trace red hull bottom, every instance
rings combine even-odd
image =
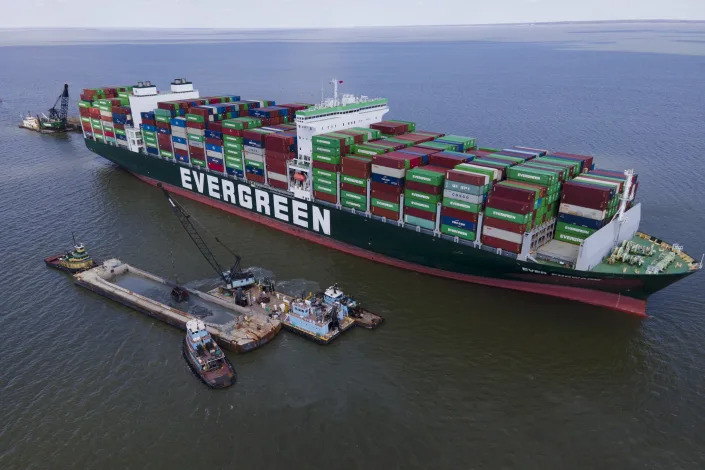
[[[137,178],[153,186],[161,184],[171,192],[233,214],[262,224],[324,246],[356,256],[404,269],[440,277],[489,286],[545,295],[571,300],[641,316],[646,316],[646,301],[607,292],[573,287],[505,280],[464,274],[437,269],[396,259],[333,240],[250,211],[238,208],[202,195],[137,174]]]

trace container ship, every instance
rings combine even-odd
[[[270,100],[241,99],[240,95],[202,96],[190,80],[175,79],[168,90],[159,91],[153,83],[84,89],[78,104],[86,147],[152,185],[162,184],[171,192],[342,252],[401,268],[450,279],[563,298],[644,316],[648,296],[700,270],[703,265],[684,252],[683,247],[640,232],[641,206],[635,199],[639,182],[634,170],[619,171],[597,167],[590,156],[524,146],[498,147],[480,146],[476,138],[416,129],[415,122],[384,119],[390,108],[386,99],[338,93],[340,81],[332,80],[333,96],[318,104],[296,103],[278,104]]]

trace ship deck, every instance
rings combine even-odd
[[[596,272],[622,275],[627,274],[646,274],[646,270],[649,265],[654,264],[662,253],[675,250],[673,246],[663,241],[639,232],[630,240],[640,245],[653,248],[654,252],[652,256],[641,256],[644,260],[642,267],[623,262],[607,263],[608,254],[592,271]],[[579,246],[556,240],[552,240],[535,253],[541,264],[563,267],[574,264],[578,256]],[[697,268],[697,262],[683,251],[675,251],[676,257],[661,274],[683,274]]]

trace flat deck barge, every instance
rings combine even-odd
[[[266,344],[279,333],[282,325],[280,320],[258,306],[242,307],[226,299],[196,290],[188,289],[189,297],[187,301],[176,303],[171,298],[171,291],[176,285],[162,278],[115,259],[109,259],[94,268],[78,273],[74,276],[76,284],[185,331],[188,320],[200,318],[206,325],[208,331],[223,348],[240,353],[250,351]]]

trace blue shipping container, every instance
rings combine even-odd
[[[186,124],[186,120],[182,118],[171,118],[170,121],[171,125],[174,126],[183,128],[187,127]]]
[[[224,164],[224,160],[220,158],[210,157],[211,156],[207,157],[207,159],[208,162],[213,164],[222,165]]]
[[[146,151],[148,154],[155,155],[159,156],[159,152],[158,148],[157,148],[146,146]]]
[[[264,170],[262,168],[258,168],[250,165],[246,165],[245,167],[247,172],[248,173],[261,176],[264,174]]]
[[[223,147],[221,146],[206,143],[205,146],[207,150],[209,150],[214,151],[219,153],[223,153]]]
[[[189,163],[189,159],[188,155],[177,153],[173,154],[175,155],[177,161],[185,163]]]
[[[442,216],[441,222],[442,224],[457,227],[466,230],[474,232],[477,228],[476,223],[455,218],[447,216]]]
[[[188,143],[187,139],[185,138],[180,137],[176,136],[172,136],[171,138],[173,142],[182,144],[187,145]]]
[[[587,228],[598,229],[602,228],[607,222],[606,220],[596,220],[559,212],[558,219],[564,222],[571,224],[587,227]]]
[[[232,168],[226,167],[226,171],[228,175],[235,176],[242,178],[244,177],[244,172],[241,170],[236,169]]]
[[[151,132],[156,132],[156,126],[148,125],[146,124],[142,124],[142,126],[143,130]]]
[[[222,139],[222,132],[206,129],[205,132],[205,137],[207,138]]]
[[[405,178],[397,178],[379,174],[375,173],[372,173],[371,176],[372,181],[375,182],[386,184],[399,187],[404,185]]]

